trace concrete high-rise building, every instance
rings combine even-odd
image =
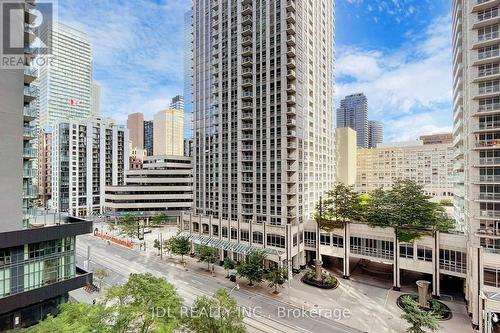
[[[129,137],[133,148],[144,149],[144,118],[142,113],[133,113],[128,116],[127,123],[127,128],[129,132]]]
[[[337,128],[350,127],[354,129],[357,133],[357,137],[358,147],[365,148],[369,148],[369,133],[368,110],[368,101],[366,97],[363,93],[350,95],[341,100],[340,106],[337,110]]]
[[[419,141],[420,139],[422,141],[424,145],[429,144],[441,144],[439,143],[446,144],[451,144],[453,141],[453,134],[451,133],[442,133],[444,134],[440,134],[424,135],[419,137]]]
[[[99,117],[101,112],[101,87],[100,83],[94,80],[92,81],[91,92],[91,117]]]
[[[191,157],[192,157],[193,153],[193,139],[184,139],[184,156]]]
[[[52,132],[45,130],[39,132],[38,145],[38,197],[42,206],[42,207],[49,208],[50,206],[51,194],[51,178],[52,140]]]
[[[298,269],[306,261],[302,236],[303,225],[308,221],[320,198],[334,183],[333,91],[334,1],[309,1],[277,0],[272,2],[242,1],[232,6],[224,6],[217,1],[197,0],[193,3],[194,61],[193,81],[195,210],[197,214],[210,217],[211,221],[219,221],[224,242],[242,244],[241,249],[254,246],[273,253],[268,259],[277,262],[287,257],[291,266]],[[207,226],[198,227],[194,223],[188,228],[204,233]],[[231,255],[239,255],[245,252],[235,249]],[[214,231],[207,236],[218,237]],[[226,231],[232,228],[229,239]]]
[[[178,216],[183,212],[191,212],[193,202],[192,169],[191,158],[182,156],[150,156],[143,159],[142,169],[138,170],[129,170],[125,172],[125,184],[122,186],[107,186],[105,198],[106,214],[119,217],[125,215],[136,215],[142,217],[150,217],[162,213],[171,216]]]
[[[166,109],[155,114],[153,121],[153,155],[174,155],[183,156],[184,152],[184,115],[183,111],[175,109]]]
[[[152,156],[153,154],[153,138],[154,126],[153,121],[144,121],[144,148],[146,151],[148,156]]]
[[[184,101],[184,97],[182,95],[178,95],[174,97],[173,96],[170,106],[171,109],[174,109],[185,112],[184,111],[185,105]]]
[[[183,61],[184,67],[184,90],[183,92],[185,105],[184,106],[185,117],[184,126],[184,133],[186,137],[192,138],[192,127],[193,123],[192,114],[193,75],[193,13],[191,9],[184,14],[184,57]]]
[[[456,219],[466,232],[468,255],[466,294],[468,309],[474,325],[478,325],[479,332],[491,332],[492,316],[500,307],[500,220],[500,72],[499,7],[498,1],[474,0],[453,0],[452,5],[453,49],[453,115],[454,127],[453,132],[455,152],[455,203]]]
[[[374,148],[379,144],[383,143],[384,137],[383,123],[380,121],[369,120],[368,124],[369,130],[369,142],[368,147],[370,148]]]
[[[92,53],[89,38],[85,33],[63,24],[54,22],[53,28],[46,32],[52,35],[52,48],[53,60],[50,65],[41,67],[39,80],[40,94],[40,126],[45,127],[61,120],[78,119],[85,119],[91,116],[92,74]]]
[[[452,144],[428,144],[424,145],[422,141],[412,141],[414,142],[380,144],[375,148],[357,150],[356,190],[361,193],[367,193],[379,188],[390,189],[393,185],[395,180],[408,178],[423,186],[425,193],[436,200],[447,199],[452,199],[454,182],[453,169],[453,158],[454,152]]]
[[[128,129],[117,126],[111,119],[92,118],[80,121],[60,122],[55,125],[52,140],[53,144],[52,151],[52,197],[55,208],[59,211],[66,211],[73,216],[88,216],[92,214],[104,214],[104,202],[105,186],[124,185],[124,171],[129,169],[129,158]]]
[[[35,37],[31,29],[37,19],[35,1],[21,1],[14,4],[10,14],[10,27],[9,36],[3,35],[4,41],[8,38],[18,41],[25,45],[23,54],[17,55],[26,64],[24,68],[0,68],[0,153],[2,160],[0,167],[0,208],[2,212],[0,223],[0,332],[31,326],[48,315],[57,312],[57,307],[68,299],[68,292],[82,287],[92,282],[92,275],[78,270],[75,265],[75,235],[92,232],[91,222],[70,218],[57,218],[51,215],[46,221],[37,219],[35,204],[37,197],[37,165],[38,133],[37,129],[38,115],[36,106],[39,90],[33,85],[38,72],[30,66],[35,55],[29,44]]]
[[[335,132],[336,134],[336,180],[350,186],[355,184],[356,180],[357,148],[357,142],[356,131],[349,127],[343,128],[336,128]]]

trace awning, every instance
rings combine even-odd
[[[183,237],[187,237],[191,241],[196,244],[229,251],[236,253],[245,255],[254,251],[263,251],[267,254],[281,256],[286,252],[281,251],[271,248],[266,248],[256,247],[252,245],[246,244],[241,244],[233,243],[227,240],[219,239],[197,234],[191,234],[187,231],[183,231],[177,236]]]

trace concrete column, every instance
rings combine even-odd
[[[440,296],[440,284],[439,253],[440,249],[439,247],[440,233],[436,232],[434,236],[433,257],[432,255],[433,265],[433,288],[432,292],[434,297],[439,298]]]
[[[350,223],[346,223],[344,227],[344,254],[343,263],[344,261],[343,268],[344,266],[343,273],[343,278],[345,279],[349,279],[350,273],[350,264],[349,260],[350,256]]]
[[[394,248],[393,269],[393,290],[399,291],[401,287],[400,280],[399,255],[400,257],[399,244],[397,240],[397,236],[395,232],[394,231],[394,236],[393,240],[394,244]],[[416,253],[416,249],[414,247],[414,253]]]
[[[292,267],[294,270],[298,270],[300,267],[299,258],[301,254],[301,252],[300,251],[297,255],[293,256],[292,261]]]
[[[301,269],[305,269],[307,263],[305,250],[303,250],[299,252],[299,261],[300,267]]]

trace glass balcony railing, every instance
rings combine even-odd
[[[500,193],[480,193],[479,196],[479,200],[500,200]]]

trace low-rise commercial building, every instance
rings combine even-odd
[[[147,217],[162,213],[171,216],[178,216],[182,212],[188,212],[192,210],[193,200],[193,180],[191,158],[182,156],[153,156],[145,157],[143,161],[143,168],[139,170],[129,170],[125,172],[125,184],[122,186],[106,186],[105,193],[105,202],[106,214],[112,216],[134,215]]]
[[[81,121],[74,120],[60,122],[56,125],[53,133],[52,164],[52,192],[53,204],[58,211],[68,212],[72,216],[85,216],[104,213],[104,202],[105,186],[124,185],[124,171],[129,169],[129,155],[128,130],[118,126],[110,119],[95,118]]]
[[[453,160],[454,152],[452,144],[425,144],[421,141],[407,143],[385,144],[379,144],[377,148],[367,149],[357,149],[357,170],[356,189],[363,194],[379,188],[391,188],[394,182],[399,179],[410,178],[423,187],[426,194],[438,199],[453,199]]]

